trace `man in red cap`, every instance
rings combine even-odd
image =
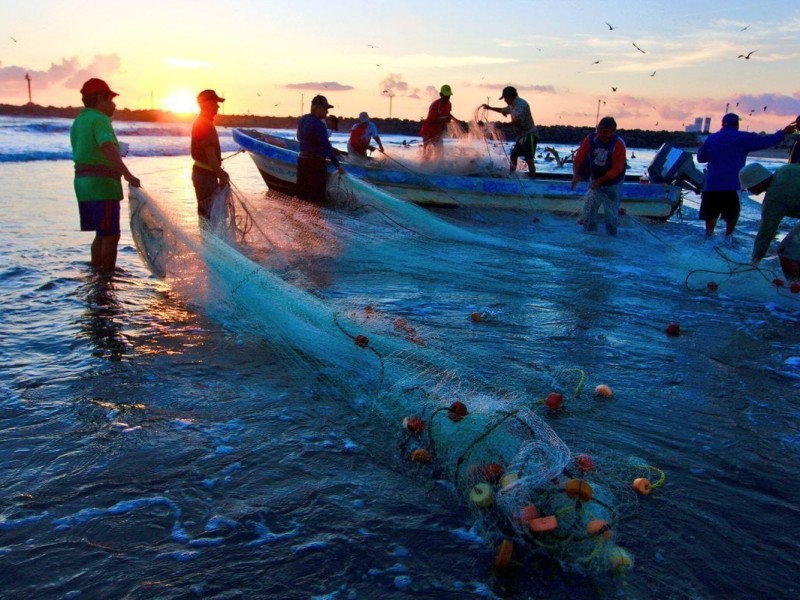
[[[121,180],[122,176],[131,186],[140,187],[140,180],[132,175],[121,159],[118,142],[111,124],[111,119],[116,107],[113,99],[118,95],[110,89],[107,83],[101,79],[93,78],[85,82],[81,90],[84,107],[71,125],[70,135],[75,171],[74,186],[79,208],[81,231],[92,231],[96,234],[91,246],[91,265],[101,273],[112,274],[116,266],[117,250],[120,235],[120,205],[123,195]]]
[[[218,96],[214,90],[206,89],[198,94],[197,101],[201,112],[193,124],[191,136],[191,155],[194,160],[192,172],[192,179],[198,205],[198,213],[201,218],[209,219],[213,195],[218,189],[226,186],[229,181],[229,176],[222,168],[221,148],[218,135],[213,122],[219,110],[219,103],[224,102],[224,98]]]

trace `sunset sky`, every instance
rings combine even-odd
[[[25,75],[30,73],[33,101],[40,105],[79,106],[81,82],[92,76],[105,78],[119,95],[118,107],[195,111],[196,92],[208,87],[226,96],[226,114],[297,116],[315,94],[324,93],[335,106],[331,113],[351,117],[365,109],[374,117],[422,118],[442,83],[453,86],[453,114],[467,121],[486,100],[498,107],[501,87],[513,84],[532,107],[535,120],[542,124],[594,125],[597,112],[614,115],[622,128],[679,130],[699,117],[711,116],[714,130],[726,108],[743,116],[743,130],[774,130],[800,115],[800,4],[786,1],[744,2],[729,1],[549,2],[510,0],[503,2],[342,0],[337,2],[265,0],[229,0],[222,2],[171,0],[106,1],[0,0],[0,103],[23,104],[29,100]]]

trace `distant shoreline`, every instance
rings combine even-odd
[[[630,148],[656,149],[665,143],[694,153],[700,144],[697,132],[672,132],[619,128],[620,134]],[[282,116],[232,115],[218,114],[215,123],[221,127],[248,127],[292,130],[296,128],[299,116]],[[0,104],[0,116],[67,118],[74,119],[83,107],[46,107],[35,104],[14,105]],[[578,146],[585,136],[595,130],[591,127],[581,127],[565,125],[539,125],[539,144],[561,144]],[[132,110],[123,108],[115,111],[114,121],[130,121],[168,123],[192,123],[196,114],[181,114],[158,110]],[[372,118],[382,134],[418,136],[421,120]],[[779,147],[750,154],[754,157],[773,158],[787,158],[794,138],[790,137]],[[513,130],[508,122],[498,121],[493,123],[507,139],[514,139]],[[339,116],[339,131],[347,132],[358,119]]]

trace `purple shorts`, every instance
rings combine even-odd
[[[82,231],[95,231],[98,236],[103,237],[116,235],[120,235],[120,208],[121,202],[117,200],[101,200],[99,201],[87,201],[79,202],[80,227]]]

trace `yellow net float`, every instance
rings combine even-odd
[[[469,495],[471,501],[477,506],[481,508],[485,508],[491,506],[494,502],[494,493],[490,485],[482,482],[483,483],[478,483],[471,488]]]

